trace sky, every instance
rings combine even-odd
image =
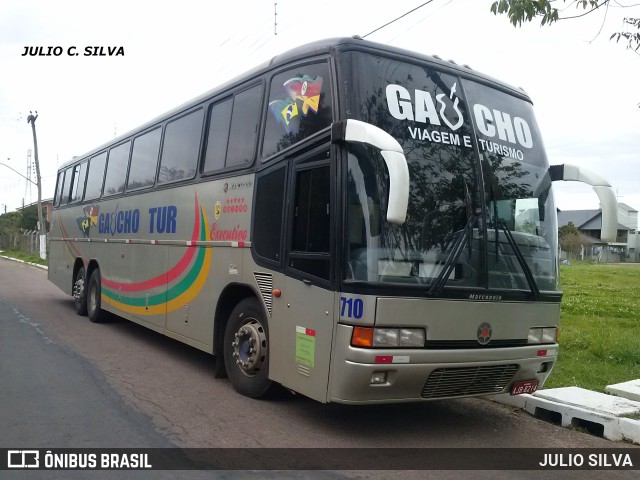
[[[368,0],[325,0],[321,3],[302,4],[292,1],[236,0],[232,2],[116,0],[3,0],[0,4],[0,161],[27,177],[29,161],[33,164],[33,136],[27,117],[30,111],[38,112],[36,123],[43,198],[53,197],[57,166],[244,72],[286,50],[319,39],[340,36],[365,35],[425,2],[421,0],[394,0],[386,5]],[[492,0],[436,0],[371,35],[367,39],[455,61],[523,89],[530,95],[551,164],[571,163],[595,171],[610,182],[619,200],[640,211],[640,55],[609,39],[611,34],[622,29],[623,16],[640,16],[640,6],[630,9],[612,8],[608,11],[543,27],[537,21],[518,28],[511,26],[506,16],[494,16],[490,11]],[[0,213],[37,201],[37,188],[19,175],[0,164]],[[599,208],[598,198],[590,187],[573,182],[554,183],[557,205],[562,210]],[[125,56],[84,56],[85,47],[122,47]],[[62,55],[23,56],[26,47],[61,47]],[[571,6],[564,13],[570,16],[579,13]],[[66,55],[71,46],[79,56]]]

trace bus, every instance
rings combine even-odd
[[[254,398],[264,397],[276,384],[321,402],[355,404],[421,401],[503,393],[530,393],[542,386],[557,359],[560,301],[556,207],[551,186],[554,180],[580,180],[594,185],[603,203],[604,241],[617,224],[614,192],[597,175],[575,166],[550,168],[528,96],[522,91],[453,62],[352,37],[325,40],[292,49],[245,74],[59,167],[49,241],[49,280],[74,298],[75,311],[98,323],[114,314],[216,356],[212,376],[227,377],[236,392]]]

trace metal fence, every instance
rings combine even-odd
[[[40,255],[40,237],[37,231],[28,230],[21,233],[4,233],[0,234],[0,249],[5,250],[20,250],[24,252],[36,255]]]

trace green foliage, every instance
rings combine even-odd
[[[529,0],[500,0],[494,2],[491,7],[491,11],[495,14],[507,14],[511,23],[515,26],[520,26],[524,20],[527,22],[532,21],[534,17],[541,17],[541,25],[553,23],[559,19],[559,14],[558,9],[552,7],[550,1],[542,0],[543,1]]]
[[[571,235],[579,235],[580,233],[577,227],[571,221],[564,225],[558,228],[558,234],[559,238],[566,237],[564,236]]]
[[[606,385],[640,378],[640,301],[640,265],[612,265],[579,263],[561,267],[561,278],[564,295],[562,306],[559,341],[560,347],[558,361],[545,387],[576,386],[603,392]]]
[[[32,205],[24,208],[21,212],[20,228],[27,230],[37,230],[37,224],[38,218],[36,205]]]
[[[637,52],[640,48],[640,32],[632,32],[626,31],[624,32],[618,32],[611,35],[610,40],[615,38],[617,44],[623,37],[627,42],[627,48],[635,50]],[[640,30],[640,18],[625,18],[624,23],[628,26],[637,30]]]
[[[571,1],[567,7],[575,5],[576,9],[583,9],[583,13],[572,16],[560,16],[560,10],[566,12],[565,8],[556,8],[552,6],[553,0],[495,0],[491,6],[491,12],[495,14],[506,14],[512,24],[516,27],[521,26],[523,22],[529,22],[536,18],[540,18],[541,25],[548,25],[566,19],[578,18],[600,10],[604,14],[603,23],[606,19],[606,12],[610,4],[623,7],[630,8],[640,6],[636,4],[626,5],[618,1],[613,3],[609,0],[585,0]],[[640,32],[628,31],[616,32],[610,37],[618,42],[622,39],[627,40],[627,47],[637,52],[640,48]],[[626,29],[640,30],[640,18],[624,18]],[[567,4],[567,0],[563,0],[563,4]]]
[[[19,212],[11,212],[6,214],[0,215],[0,234],[8,234],[17,233],[20,227],[21,215]]]
[[[571,221],[566,225],[560,227],[558,232],[560,247],[566,252],[568,252],[574,256],[580,253],[583,246],[587,247],[593,243],[593,239],[581,233],[575,225]]]

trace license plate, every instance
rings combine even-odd
[[[510,394],[512,395],[528,394],[533,393],[537,390],[538,384],[538,380],[527,380],[523,381],[517,381],[513,383]]]

